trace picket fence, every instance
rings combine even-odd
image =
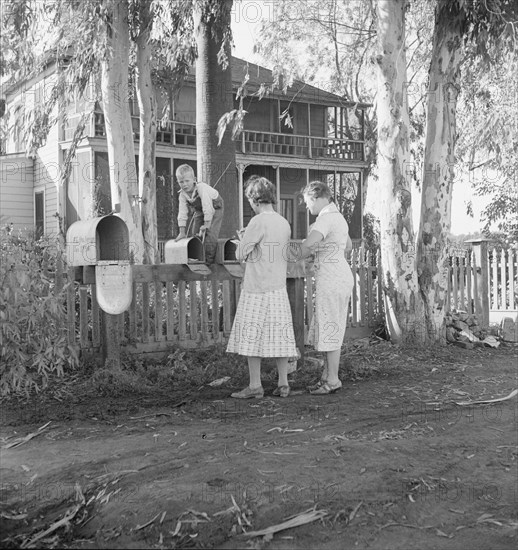
[[[117,316],[121,347],[128,353],[165,352],[175,346],[186,348],[204,347],[225,342],[230,333],[241,289],[241,281],[222,266],[211,266],[211,275],[200,275],[191,271],[186,266],[152,265],[133,266],[133,300],[129,310]],[[474,247],[462,251],[458,250],[449,259],[447,311],[462,310],[478,315],[482,324],[489,322],[489,308],[518,309],[517,250],[500,251],[486,246],[478,266]],[[86,353],[99,354],[103,344],[103,313],[97,305],[94,268],[90,266],[68,269],[67,309],[68,342]],[[354,277],[354,286],[348,313],[348,327],[374,328],[383,314],[383,293],[380,272],[380,256],[361,247],[353,250],[349,260]],[[307,334],[314,306],[314,278],[309,274],[302,281],[303,291],[297,295],[295,307],[303,309],[304,334]]]
[[[230,333],[241,289],[241,280],[219,265],[211,266],[211,275],[201,275],[189,270],[186,266],[160,265],[133,265],[133,299],[130,309],[118,316],[120,342],[124,350],[130,353],[155,352],[167,351],[174,346],[186,348],[203,347],[224,342]],[[72,283],[67,288],[67,322],[69,343],[75,345],[84,352],[97,353],[101,351],[103,336],[102,324],[104,316],[97,303],[94,266],[68,269],[68,278]],[[350,260],[354,277],[354,286],[348,316],[348,327],[369,327],[382,311],[382,293],[381,280],[378,273],[379,255],[373,255],[367,250],[361,248],[353,251]],[[308,330],[314,306],[314,280],[311,275],[301,280],[303,291],[299,296],[295,307],[303,309],[304,333]]]

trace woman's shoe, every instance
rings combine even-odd
[[[232,393],[231,396],[232,398],[243,399],[247,399],[254,398],[258,399],[264,397],[264,391],[261,385],[260,387],[254,389],[247,387],[241,391]]]
[[[326,383],[326,380],[324,379],[320,379],[319,381],[307,387],[308,391],[310,391],[311,392],[316,390],[322,386]]]
[[[329,384],[326,380],[326,382],[316,389],[309,392],[313,395],[326,395],[331,394],[337,391],[342,388],[342,384],[340,380],[335,384]]]
[[[290,394],[290,387],[285,385],[283,386],[278,386],[272,393],[273,396],[277,396],[285,398],[289,396]]]

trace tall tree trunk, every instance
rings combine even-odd
[[[102,73],[101,84],[110,170],[110,182],[112,209],[119,214],[128,226],[132,258],[135,263],[142,263],[144,243],[142,234],[135,161],[133,133],[128,101],[128,72],[129,50],[128,7],[126,0],[106,0],[106,6],[109,16],[109,23],[107,27],[107,50],[102,62]]]
[[[424,335],[422,329],[422,303],[419,295],[415,260],[410,183],[406,178],[405,168],[409,163],[409,120],[406,87],[405,24],[404,8],[405,0],[378,0],[377,6],[378,22],[378,47],[380,52],[376,59],[378,66],[378,93],[377,104],[378,126],[378,161],[380,194],[382,203],[380,223],[381,235],[381,254],[386,318],[390,336],[393,341],[400,342],[404,337],[415,336],[422,340]]]
[[[423,178],[418,246],[418,264],[419,284],[425,307],[425,316],[428,332],[434,340],[440,340],[444,335],[445,325],[444,320],[447,291],[448,258],[447,239],[451,224],[451,206],[454,171],[454,150],[456,138],[456,106],[459,87],[459,69],[461,61],[462,42],[459,27],[462,17],[453,10],[457,3],[451,3],[445,8],[439,4],[436,13],[431,63],[429,74],[429,84]]]
[[[197,142],[197,179],[216,187],[224,201],[225,213],[219,237],[229,237],[233,235],[238,225],[239,213],[239,194],[235,154],[235,143],[231,138],[230,132],[226,132],[218,147],[217,128],[220,117],[233,109],[232,91],[231,58],[230,44],[225,48],[229,65],[224,69],[218,61],[218,53],[222,44],[225,24],[230,28],[230,19],[232,0],[199,0],[194,3],[194,28],[198,53],[196,64],[196,120]],[[213,10],[220,11],[220,16],[216,18]]]
[[[142,229],[144,241],[144,263],[154,264],[158,259],[158,240],[156,194],[156,171],[155,162],[157,115],[157,104],[155,92],[151,77],[151,64],[152,50],[149,43],[151,23],[150,4],[146,1],[141,4],[140,20],[141,30],[136,42],[137,48],[137,92],[140,120],[138,183],[141,200],[141,207]]]

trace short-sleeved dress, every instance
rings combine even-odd
[[[312,319],[309,332],[309,342],[319,351],[333,351],[341,348],[345,334],[349,302],[354,284],[352,272],[345,258],[345,251],[348,239],[348,224],[334,203],[329,203],[319,214],[311,229],[322,234],[325,238],[319,244],[315,252],[314,270],[316,287],[315,310]]]
[[[238,259],[245,262],[245,272],[242,289],[232,329],[227,346],[227,352],[254,357],[292,357],[297,355],[291,310],[286,287],[287,261],[287,249],[291,232],[289,224],[285,218],[273,211],[259,214],[253,217],[248,225],[236,252]]]

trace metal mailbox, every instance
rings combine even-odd
[[[67,231],[66,244],[67,262],[69,266],[97,265],[99,261],[129,261],[129,231],[124,221],[116,215],[108,215],[87,220],[78,221],[72,224]]]
[[[210,270],[205,264],[205,253],[203,243],[199,237],[195,237],[186,238],[176,241],[173,239],[166,241],[164,248],[164,263],[177,265],[181,264],[186,265],[193,271],[202,274],[211,274]]]
[[[216,263],[221,264],[234,276],[238,277],[242,277],[244,272],[242,265],[238,261],[236,256],[237,248],[237,243],[232,239],[219,239],[216,256]]]
[[[124,221],[116,215],[109,215],[92,219],[75,222],[68,228],[66,243],[67,260],[69,266],[95,266],[96,296],[100,308],[107,313],[114,315],[124,312],[131,305],[132,297],[132,268],[129,261],[129,231]]]

